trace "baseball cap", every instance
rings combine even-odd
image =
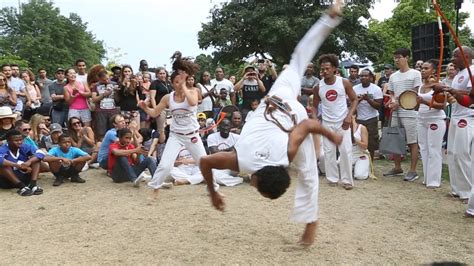
[[[57,123],[53,123],[52,125],[51,123],[50,129],[50,133],[57,132],[61,132],[62,134],[62,129],[61,125]]]
[[[58,68],[55,72],[56,73],[60,72],[64,72],[66,71],[62,68]]]
[[[197,118],[198,119],[202,119],[206,120],[207,118],[206,114],[201,112],[202,113],[198,113]]]
[[[393,66],[390,64],[385,64],[384,67],[384,69],[393,69]]]
[[[244,72],[248,71],[246,70],[251,68],[254,72],[256,70],[254,66],[252,65],[247,65],[246,67],[245,65]]]

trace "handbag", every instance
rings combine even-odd
[[[392,128],[391,123],[393,115],[390,117],[389,126],[382,128],[382,136],[379,145],[379,152],[383,154],[400,154],[398,155],[406,154],[406,134],[405,129],[401,125],[401,121],[397,111],[398,126]]]

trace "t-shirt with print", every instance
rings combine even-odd
[[[389,86],[390,90],[394,92],[394,96],[398,99],[401,94],[407,90],[413,90],[417,92],[417,88],[422,85],[422,81],[421,74],[418,70],[410,69],[408,71],[401,73],[403,72],[398,71],[391,75],[389,81]],[[417,111],[413,110],[406,110],[399,108],[393,112],[393,116],[405,117],[416,118],[417,116]]]
[[[259,90],[259,86],[257,80],[250,80],[246,79],[243,81],[242,94],[243,101],[242,105],[242,109],[245,109],[250,110],[251,108],[251,104],[252,100],[259,100],[262,98],[262,94]]]
[[[55,157],[59,157],[66,158],[72,160],[77,158],[80,157],[88,155],[87,153],[76,147],[70,147],[68,151],[66,152],[65,152],[58,146],[56,147],[54,147],[48,151],[48,155],[54,156]]]
[[[112,151],[117,149],[124,150],[130,150],[135,149],[135,146],[132,144],[127,145],[129,146],[121,146],[119,142],[118,141],[110,145],[108,155],[108,169],[109,173],[112,173],[114,167],[116,162],[116,157],[117,156],[113,155]],[[129,155],[125,157],[127,157],[129,165],[133,165],[133,161],[132,160],[131,155]]]
[[[353,89],[357,96],[364,95],[366,94],[368,97],[374,100],[378,100],[383,99],[382,89],[376,85],[372,83],[367,87],[365,87],[361,84],[354,86]],[[378,109],[373,108],[366,100],[361,100],[357,106],[357,119],[363,121],[371,119],[379,116]]]
[[[109,95],[104,97],[99,103],[96,107],[98,111],[111,112],[115,112],[115,111],[117,107],[115,101],[115,93],[117,93],[115,89],[118,88],[116,83],[112,81],[108,83],[97,83],[94,87],[93,85],[92,92],[94,92],[98,94],[96,95],[101,95],[110,90],[113,92]]]
[[[29,160],[31,156],[35,156],[41,160],[44,158],[44,153],[39,150],[35,149],[33,146],[23,143],[18,149],[16,154],[15,154],[10,150],[8,145],[4,145],[0,146],[0,166],[3,166],[5,160],[7,160],[14,163],[21,164]],[[20,171],[19,169],[13,168],[14,171]]]

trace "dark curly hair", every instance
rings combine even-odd
[[[262,195],[271,199],[276,199],[285,193],[290,184],[290,177],[285,167],[281,166],[265,166],[253,174],[257,177],[257,189]]]
[[[323,64],[324,63],[329,63],[334,67],[338,68],[339,66],[339,59],[337,55],[333,54],[324,54],[320,56],[318,60],[319,65]]]
[[[175,77],[181,73],[178,71],[183,71],[187,73],[188,75],[193,76],[199,71],[200,66],[192,61],[190,57],[182,57],[182,53],[180,51],[176,51],[172,56],[171,58],[173,62],[172,64],[172,68],[173,72],[171,76],[171,80],[174,80]]]

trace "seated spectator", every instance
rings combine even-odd
[[[173,167],[170,173],[171,178],[174,179],[174,185],[183,185],[192,184],[192,185],[201,183],[204,179],[198,166],[192,156],[187,149],[183,146],[180,150],[176,159]]]
[[[144,176],[140,174],[147,168],[152,175],[155,172],[157,165],[156,159],[148,156],[148,151],[142,146],[135,147],[132,143],[132,133],[130,129],[126,128],[122,128],[117,131],[119,140],[110,145],[108,157],[108,170],[114,182],[119,183],[130,181],[137,187],[141,178],[138,178]],[[146,156],[144,160],[140,161],[139,156],[140,154]]]
[[[59,123],[53,123],[50,127],[50,134],[45,136],[41,136],[40,148],[47,152],[47,150],[48,152],[51,148],[59,146],[59,138],[62,133],[63,133],[62,128]]]
[[[126,126],[124,117],[120,114],[114,114],[110,119],[114,127],[108,130],[105,135],[99,147],[98,158],[98,162],[100,167],[104,169],[109,169],[108,164],[107,166],[108,161],[109,147],[110,145],[118,140],[117,137],[117,130],[127,127]]]
[[[237,134],[230,132],[231,127],[231,123],[228,119],[224,119],[218,126],[219,131],[208,136],[208,140],[209,150],[211,154],[219,152],[232,151],[234,148],[234,146],[240,136]],[[238,173],[232,173],[231,170],[226,169],[222,170],[214,169],[212,171],[215,179],[218,184],[228,186],[234,186],[243,182],[243,179],[237,176]]]
[[[91,159],[86,163],[92,168],[98,168],[99,166],[97,162],[97,156],[99,147],[99,143],[96,143],[94,133],[91,127],[84,125],[83,121],[80,118],[72,116],[68,121],[68,132],[71,137],[72,143],[73,146],[78,148],[82,150],[91,155]]]
[[[47,124],[51,125],[50,122],[51,121],[49,118],[49,122],[45,120],[45,117],[39,114],[34,114],[30,119],[29,123],[30,123],[31,127],[30,136],[33,141],[39,146],[40,146],[41,139],[42,137],[50,134],[49,128]]]
[[[31,130],[31,126],[30,125],[27,121],[23,120],[20,120],[15,122],[15,129],[19,131],[22,135],[24,139],[24,143],[29,145],[33,146],[35,150],[39,149],[37,145],[33,139],[31,138],[29,134]]]
[[[157,158],[158,152],[158,144],[163,143],[164,143],[164,140],[165,136],[161,136],[158,132],[158,131],[153,129],[147,128],[142,128],[139,130],[139,134],[143,137],[143,141],[142,144],[147,151],[148,149],[148,156],[152,157]]]
[[[59,146],[53,147],[48,151],[48,155],[51,155],[45,157],[43,160],[49,163],[50,169],[55,177],[55,181],[53,182],[53,186],[59,186],[63,183],[65,179],[71,178],[71,182],[78,183],[83,183],[87,182],[78,175],[84,167],[87,162],[91,159],[91,156],[84,151],[76,147],[72,147],[72,139],[69,135],[63,134],[59,136]]]
[[[23,135],[18,131],[12,128],[6,135],[6,140],[8,145],[4,145],[0,146],[0,188],[8,189],[13,188],[18,188],[17,193],[22,196],[39,195],[43,193],[43,189],[37,185],[37,181],[40,170],[40,160],[44,159],[44,154],[35,149],[30,145],[23,143]]]
[[[352,163],[354,167],[354,178],[360,180],[364,180],[368,178],[370,173],[370,161],[368,147],[368,132],[367,128],[363,125],[356,122],[356,118],[355,114],[352,118],[351,130],[352,132]]]
[[[6,139],[6,134],[9,130],[14,129],[14,124],[17,117],[17,116],[18,115],[13,113],[11,108],[5,106],[1,106],[3,107],[0,107],[0,146]]]
[[[221,88],[220,90],[219,97],[217,97],[216,102],[216,107],[221,108],[226,107],[224,106],[232,105],[232,103],[230,99],[228,99],[227,95],[227,91],[225,88]]]
[[[231,118],[232,120],[230,132],[237,134],[240,134],[243,125],[242,122],[242,116],[240,111],[236,111],[232,113],[232,117]]]

